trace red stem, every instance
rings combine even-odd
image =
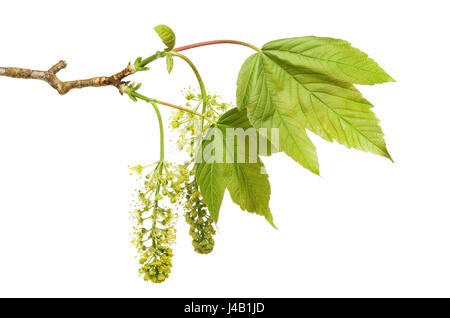
[[[179,52],[181,51],[199,47],[211,45],[220,44],[235,44],[245,46],[253,49],[257,51],[261,50],[260,49],[248,43],[240,41],[232,40],[215,40],[211,41],[208,41],[196,43],[180,47],[173,49],[173,51]]]

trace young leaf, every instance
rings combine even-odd
[[[170,74],[173,68],[173,63],[174,63],[172,55],[168,54],[166,57],[166,64],[168,73]]]
[[[351,44],[345,41],[336,39],[311,36],[301,37],[277,40],[266,43],[262,48],[262,52],[273,60],[282,65],[288,65],[293,69],[298,68],[307,69],[317,73],[324,74],[336,80],[341,81],[358,84],[373,84],[394,81],[376,62],[367,56],[367,54],[351,46]]]
[[[247,115],[252,125],[256,128],[279,129],[280,150],[283,151],[306,168],[314,173],[319,174],[319,166],[315,147],[310,140],[305,131],[306,123],[306,119],[303,113],[297,109],[295,104],[297,92],[293,89],[288,88],[290,82],[282,78],[277,78],[282,74],[275,63],[269,63],[264,59],[269,59],[262,53],[256,53],[248,58],[244,63],[240,71],[237,84],[237,104],[239,109],[247,109]]]
[[[175,45],[176,38],[174,33],[171,28],[166,25],[161,24],[153,28],[158,34],[161,39],[166,46],[168,48],[165,50],[169,51],[173,49]]]

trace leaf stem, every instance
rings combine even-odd
[[[259,52],[260,50],[259,48],[253,45],[246,42],[234,40],[213,40],[211,41],[206,41],[192,44],[180,47],[173,49],[173,51],[178,52],[194,48],[211,45],[220,44],[233,44],[245,46],[253,49]]]

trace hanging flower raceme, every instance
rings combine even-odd
[[[184,185],[184,198],[181,207],[185,212],[184,214],[186,222],[190,226],[189,233],[192,238],[192,244],[195,251],[201,254],[206,254],[211,253],[214,247],[214,241],[213,237],[216,233],[213,222],[206,205],[202,198],[197,184],[195,180],[195,173],[193,161],[195,154],[197,143],[208,129],[207,125],[202,126],[202,120],[190,113],[179,111],[173,113],[171,126],[178,134],[177,145],[178,151],[185,151],[191,159],[185,163],[184,176],[189,174],[189,178]],[[184,91],[184,95],[186,100],[186,107],[195,111],[199,111],[205,103],[204,119],[210,122],[216,122],[222,113],[226,111],[231,105],[227,103],[219,102],[219,96],[216,94],[208,94],[204,97],[199,93],[195,93],[190,88]]]
[[[211,253],[214,247],[214,241],[213,236],[216,232],[213,226],[213,221],[209,215],[206,205],[202,199],[197,183],[193,181],[186,186],[186,199],[184,203],[185,213],[185,219],[188,225],[190,225],[189,233],[193,240],[192,244],[196,253],[205,254]]]
[[[138,191],[137,196],[136,209],[133,214],[136,224],[134,228],[134,237],[133,242],[137,249],[139,254],[139,260],[140,266],[139,273],[143,275],[144,280],[156,283],[162,282],[170,275],[172,264],[173,251],[171,247],[175,240],[176,231],[174,227],[176,214],[172,205],[177,202],[183,190],[181,186],[185,181],[185,177],[179,173],[179,169],[168,162],[162,161],[158,161],[152,173],[146,176],[144,180],[144,187]],[[131,169],[142,175],[142,171],[149,166],[145,167],[139,165]]]

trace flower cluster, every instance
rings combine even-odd
[[[185,150],[190,156],[194,156],[194,150],[196,143],[207,130],[207,125],[202,125],[202,119],[193,114],[181,111],[175,111],[172,116],[170,124],[172,128],[177,130],[178,134],[177,147],[179,151]],[[206,97],[205,105],[204,120],[211,122],[216,122],[222,113],[223,114],[232,104],[217,101],[220,97],[216,94],[210,95],[209,93]],[[190,89],[186,89],[183,93],[187,101],[185,105],[188,108],[197,112],[202,111],[203,104],[202,95],[194,92]]]
[[[178,135],[177,146],[178,150],[187,152],[191,160],[185,163],[186,169],[190,170],[190,174],[191,178],[184,183],[184,199],[181,208],[186,211],[184,215],[187,223],[190,227],[189,233],[193,240],[192,242],[195,251],[201,254],[208,254],[213,250],[214,244],[213,236],[216,232],[213,226],[213,221],[210,216],[207,207],[202,198],[194,177],[194,169],[192,163],[196,147],[208,128],[208,125],[203,125],[203,121],[216,122],[221,115],[232,105],[228,103],[219,102],[219,96],[208,94],[205,101],[205,111],[203,120],[193,114],[180,111],[174,112],[171,123],[172,128],[177,131]],[[186,99],[186,107],[198,112],[203,106],[202,94],[194,93],[190,88],[183,92]]]
[[[186,188],[186,200],[184,204],[186,211],[184,215],[187,223],[190,227],[189,233],[193,240],[192,243],[195,251],[201,254],[207,254],[213,251],[214,245],[214,241],[213,236],[216,232],[213,226],[213,221],[209,215],[207,208],[201,197],[198,187],[195,181],[188,184]]]
[[[186,222],[190,225],[189,233],[192,237],[192,243],[196,252],[203,254],[209,253],[213,250],[214,244],[213,236],[216,232],[213,226],[213,221],[202,198],[197,184],[195,180],[193,163],[195,139],[201,137],[208,127],[203,125],[203,121],[216,121],[223,112],[227,110],[229,104],[217,102],[218,95],[208,95],[206,99],[204,117],[200,118],[191,113],[179,111],[173,114],[171,126],[179,133],[178,151],[185,150],[191,159],[180,165],[171,164],[162,159],[154,164],[146,166],[138,165],[130,169],[143,178],[143,188],[138,191],[135,210],[133,214],[135,222],[133,243],[138,250],[140,267],[139,272],[145,280],[160,283],[166,280],[171,271],[173,254],[172,245],[175,241],[175,231],[176,208],[184,209]],[[185,92],[188,107],[196,111],[203,105],[202,94],[194,94],[190,90]],[[150,174],[145,175],[144,171],[151,167],[155,167]]]
[[[139,262],[141,266],[138,272],[143,275],[145,281],[149,280],[155,283],[163,282],[169,275],[171,271],[173,252],[171,246],[175,241],[175,235],[176,231],[174,227],[176,214],[170,205],[177,202],[183,191],[182,185],[190,178],[186,174],[188,171],[182,166],[176,166],[164,161],[158,161],[152,173],[146,176],[144,180],[144,187],[138,192],[137,197],[136,208],[133,214],[136,224],[134,228],[134,237],[133,242],[137,249],[139,254]],[[144,167],[139,165],[131,169],[141,175],[143,170],[149,166]]]

